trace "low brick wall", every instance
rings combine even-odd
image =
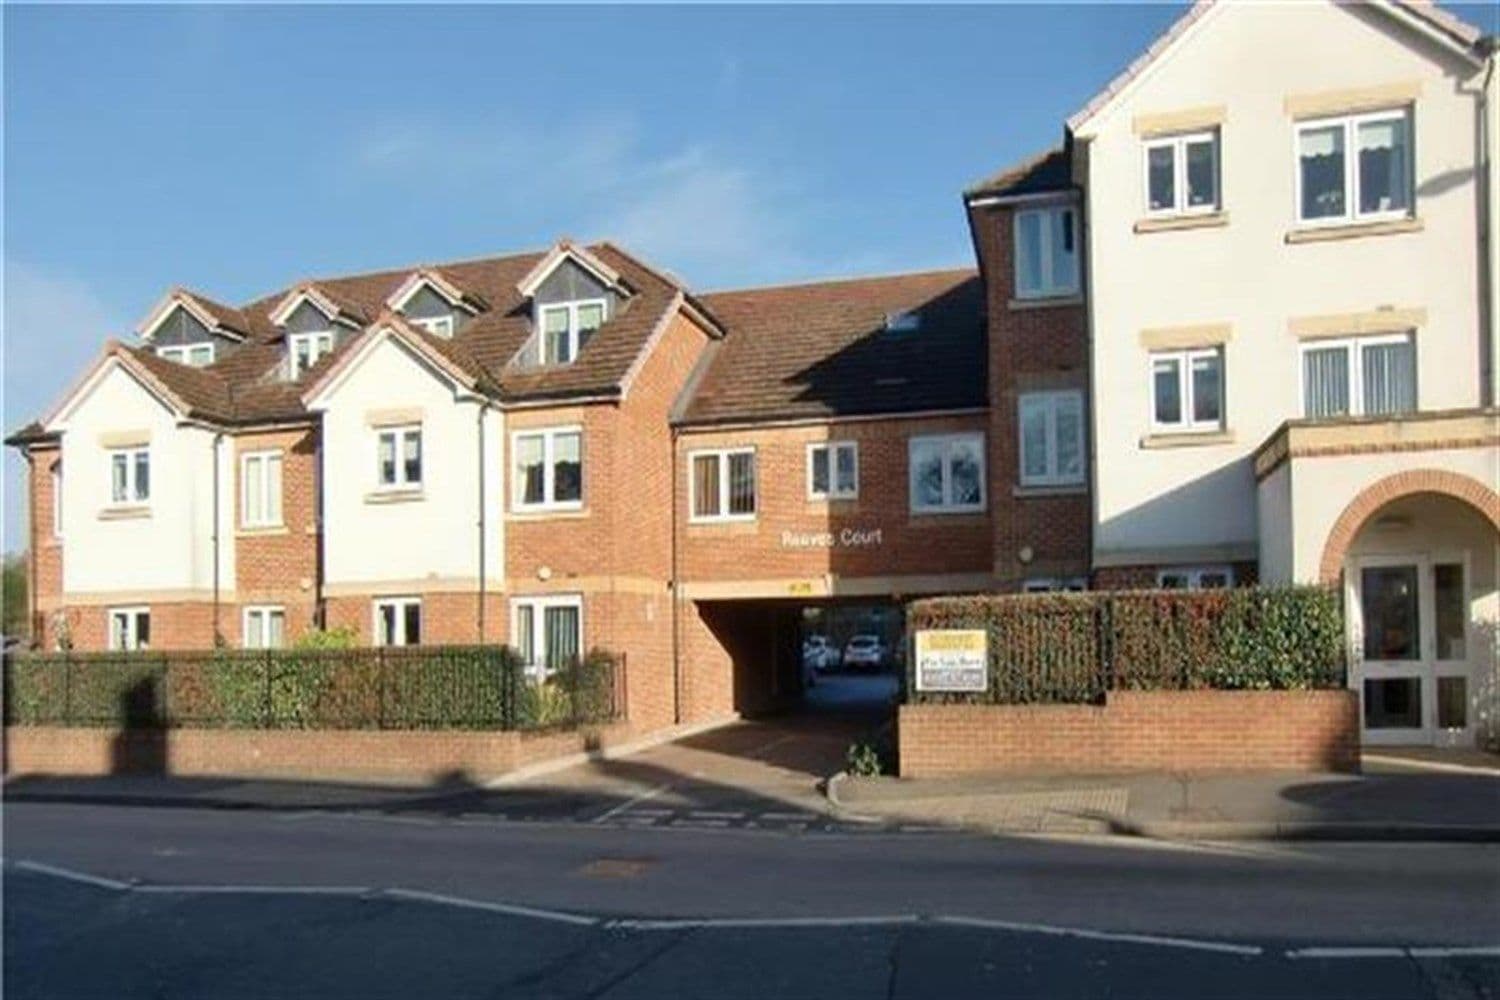
[[[628,723],[577,730],[534,732],[177,729],[160,731],[11,725],[4,730],[5,773],[92,776],[123,773],[296,779],[434,781],[459,775],[476,781],[496,777],[532,763],[626,742],[633,732]]]
[[[1163,771],[1188,773],[1243,771],[1357,771],[1359,767],[1359,722],[1356,692],[1346,690],[1321,691],[1123,691],[1111,693],[1105,705],[902,705],[898,717],[899,774],[907,778],[978,772],[1040,774]]]

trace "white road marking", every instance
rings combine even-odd
[[[1354,959],[1430,958],[1491,957],[1500,956],[1500,945],[1482,945],[1478,946],[1380,946],[1374,947],[1346,946],[1310,947],[1288,950],[1285,954],[1288,959]]]
[[[672,787],[671,783],[664,783],[645,791],[619,804],[602,814],[594,818],[591,822],[597,824],[605,822],[618,814],[626,811],[639,804],[650,800],[667,791]]]
[[[1285,954],[1288,959],[1353,959],[1376,958],[1406,958],[1406,950],[1399,947],[1330,946],[1332,947],[1310,947],[1288,950]]]
[[[1490,946],[1456,947],[1411,947],[1406,950],[1414,958],[1492,957],[1500,955],[1500,944]]]
[[[758,814],[758,818],[768,820],[809,822],[822,818],[819,814],[804,812],[800,813],[768,811]]]
[[[50,876],[87,885],[115,890],[127,890],[131,888],[129,883],[53,865],[38,862],[21,860],[13,864],[17,869]]]
[[[671,826],[681,828],[708,828],[712,829],[725,828],[730,825],[729,820],[709,819],[697,819],[679,818],[672,821]]]
[[[131,886],[135,892],[161,894],[306,895],[314,896],[366,896],[376,891],[369,887],[356,886],[256,885],[252,884],[182,884],[150,883]]]
[[[735,819],[744,818],[744,811],[723,811],[691,810],[688,815],[693,818],[712,819]]]
[[[1251,956],[1258,956],[1264,953],[1262,947],[1168,936],[1102,931],[1032,923],[992,920],[983,918],[939,916],[934,919],[936,923],[951,925],[1075,937],[1086,939],[1190,949]]]
[[[526,917],[578,926],[595,926],[601,922],[599,918],[558,911],[511,904],[463,898],[419,890],[392,888],[383,891],[383,895],[394,898],[499,913],[514,916]]]
[[[789,928],[908,925],[919,922],[921,918],[915,915],[895,915],[891,916],[753,918],[620,919],[610,921],[605,925],[611,928],[646,931],[684,929],[714,929]]]

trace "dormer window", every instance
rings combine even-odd
[[[157,348],[156,352],[158,356],[176,363],[196,367],[202,367],[213,363],[215,359],[215,345],[210,342],[200,344],[165,346]]]
[[[298,379],[315,365],[325,355],[331,352],[333,345],[333,333],[327,330],[292,334],[288,335],[289,375],[292,380]]]
[[[408,318],[408,322],[412,325],[420,328],[436,336],[451,338],[454,331],[454,318],[450,315],[416,318]]]
[[[606,311],[605,299],[557,303],[539,306],[541,335],[542,360],[543,364],[568,364],[575,360],[579,352],[590,336],[604,323]]]
[[[894,334],[906,334],[918,332],[921,325],[921,315],[914,311],[900,311],[886,313],[884,327],[886,332]]]

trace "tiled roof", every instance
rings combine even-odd
[[[1070,158],[1064,148],[1057,147],[1023,160],[973,185],[964,193],[969,197],[1014,196],[1068,190],[1072,185]]]
[[[678,417],[684,424],[879,414],[977,407],[986,403],[986,356],[981,283],[974,269],[960,269],[716,293],[701,298],[727,330]],[[919,326],[905,333],[886,329],[888,315],[917,313]]]

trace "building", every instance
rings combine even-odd
[[[800,688],[799,613],[857,602],[887,608],[914,594],[1340,580],[1349,600],[1353,670],[1371,740],[1471,740],[1493,702],[1500,446],[1496,399],[1496,86],[1492,42],[1427,3],[1412,3],[1198,4],[1066,125],[1062,145],[975,185],[963,197],[978,268],[701,294],[611,243],[306,282],[236,308],[178,288],[149,313],[135,347],[112,343],[52,412],[9,438],[29,457],[35,635],[78,648],[278,644],[312,627],[349,627],[366,643],[509,642],[540,666],[597,644],[628,655],[631,717],[644,728],[756,710]]]

